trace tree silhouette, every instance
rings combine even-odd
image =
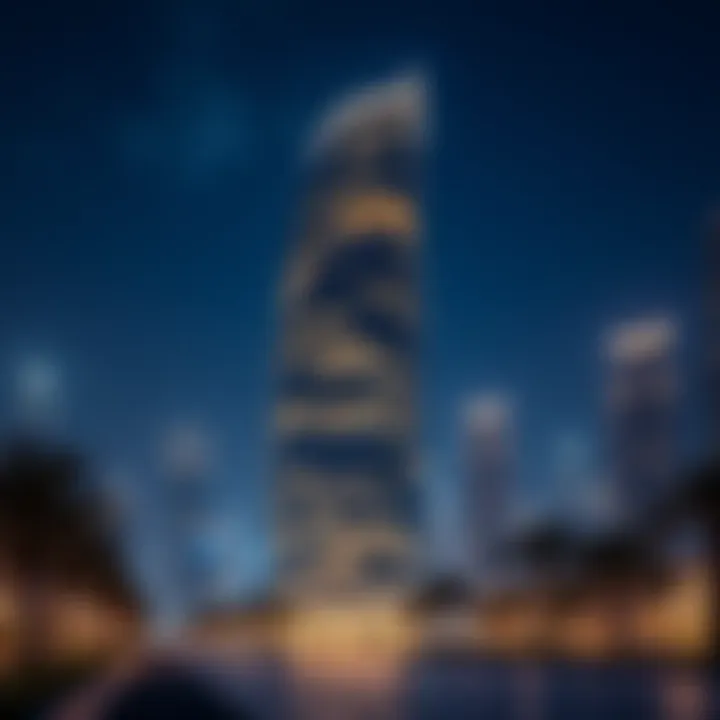
[[[712,658],[716,663],[720,662],[720,460],[716,459],[687,474],[676,490],[663,502],[656,516],[658,525],[666,533],[675,523],[688,520],[701,528],[706,539],[708,563],[710,575],[711,610],[710,652]]]
[[[124,602],[130,600],[130,592],[117,566],[117,555],[103,531],[97,500],[90,492],[87,469],[79,455],[65,448],[48,446],[32,442],[15,442],[0,460],[0,546],[5,554],[18,598],[18,662],[21,669],[29,670],[45,663],[51,605],[57,589],[76,590],[87,589],[106,600]]]
[[[530,578],[533,593],[537,598],[538,604],[544,609],[545,620],[541,634],[533,640],[539,651],[548,651],[552,643],[556,613],[559,607],[558,603],[565,580],[575,561],[578,544],[571,530],[559,520],[548,518],[528,526],[506,542],[505,553],[509,560],[515,560],[525,567]]]
[[[633,641],[634,631],[632,609],[636,595],[650,589],[662,580],[662,570],[657,553],[653,552],[643,536],[627,530],[618,530],[597,535],[589,539],[584,548],[583,569],[587,586],[602,597],[609,612],[612,650],[619,655],[629,655],[635,649]]]

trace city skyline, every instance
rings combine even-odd
[[[10,99],[2,148],[17,164],[18,176],[4,185],[2,231],[11,241],[0,288],[0,344],[5,373],[0,404],[4,429],[14,423],[12,376],[22,357],[47,358],[63,379],[63,432],[83,446],[103,467],[127,469],[137,489],[156,502],[162,490],[159,446],[166,428],[180,418],[198,421],[218,443],[215,478],[232,551],[223,555],[234,590],[259,585],[267,571],[265,494],[271,480],[273,293],[285,250],[288,217],[302,173],[296,155],[323,102],[419,57],[431,68],[435,87],[436,154],[428,187],[428,251],[424,281],[428,322],[423,376],[423,452],[434,553],[452,564],[463,560],[456,528],[462,480],[459,407],[481,387],[508,387],[518,399],[519,483],[533,504],[553,501],[554,455],[569,435],[590,444],[596,470],[602,434],[601,365],[596,340],[608,327],[627,318],[669,312],[687,326],[681,350],[681,372],[690,382],[682,423],[683,457],[694,458],[703,446],[704,422],[698,383],[702,221],[717,193],[717,105],[696,72],[703,31],[691,41],[682,33],[687,21],[638,13],[639,34],[619,33],[588,15],[570,13],[558,22],[568,37],[582,38],[575,48],[556,43],[557,21],[519,30],[504,16],[488,11],[484,30],[462,13],[441,27],[396,5],[387,9],[388,31],[369,52],[363,35],[378,30],[371,22],[323,48],[312,37],[330,37],[344,25],[327,17],[317,31],[284,36],[289,52],[308,57],[307,75],[287,77],[247,29],[241,9],[225,23],[220,7],[187,6],[154,34],[157,9],[151,2],[125,29],[103,12],[76,12],[84,28],[96,27],[97,45],[112,48],[114,63],[82,35],[72,52],[60,40],[68,21],[60,18],[55,27],[8,34],[21,81],[3,88]],[[670,37],[684,61],[670,73],[663,61]],[[272,37],[273,17],[256,16],[257,37]],[[40,68],[44,63],[63,70],[51,85]],[[126,59],[126,76],[113,70],[118,57]]]

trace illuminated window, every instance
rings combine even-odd
[[[353,236],[376,232],[387,233],[397,237],[413,237],[417,229],[417,220],[415,206],[411,199],[399,194],[381,193],[364,193],[337,200],[334,209],[332,226],[339,236]]]

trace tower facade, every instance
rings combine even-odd
[[[424,148],[425,92],[423,80],[409,76],[364,89],[330,109],[314,136],[306,162],[307,186],[299,224],[282,282],[279,396],[276,415],[277,455],[276,515],[278,576],[281,592],[294,596],[320,598],[398,590],[410,583],[416,565],[418,493],[416,473],[416,375],[418,352],[418,265],[421,162]]]
[[[465,445],[467,481],[466,525],[471,547],[472,566],[476,581],[482,586],[492,586],[497,565],[493,561],[493,551],[507,527],[510,494],[513,490],[516,469],[515,446],[515,436],[512,407],[508,399],[500,396],[480,396],[468,406],[465,421]]]
[[[710,430],[709,435],[710,444],[709,451],[714,458],[720,454],[720,210],[713,218],[708,238],[706,255],[708,271],[706,294],[706,307],[705,311],[706,321],[707,373],[709,401]]]
[[[679,384],[676,353],[677,347],[677,327],[668,318],[651,318],[618,325],[612,329],[606,340],[608,371],[606,397],[612,477],[614,481],[616,497],[622,511],[628,518],[640,518],[666,488],[677,468]]]

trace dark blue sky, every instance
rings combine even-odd
[[[0,398],[6,424],[12,416],[10,371],[25,356],[48,357],[63,369],[69,431],[104,465],[127,469],[145,489],[157,482],[158,437],[174,418],[197,419],[215,437],[217,479],[232,540],[225,564],[237,568],[236,585],[262,572],[260,501],[270,480],[268,439],[275,290],[292,209],[302,186],[298,157],[325,103],[354,86],[419,62],[433,77],[433,149],[428,180],[423,433],[439,553],[456,555],[458,538],[449,532],[458,474],[458,407],[470,392],[505,387],[518,398],[524,486],[534,498],[550,499],[558,445],[568,434],[592,445],[600,465],[598,334],[611,322],[640,312],[671,311],[684,325],[683,356],[690,389],[684,426],[687,453],[697,449],[701,424],[697,397],[699,242],[705,212],[720,195],[719,11],[710,4],[641,2],[565,3],[297,3],[284,0],[102,3],[45,1],[6,5],[0,25],[0,165],[0,350],[6,379]]]

